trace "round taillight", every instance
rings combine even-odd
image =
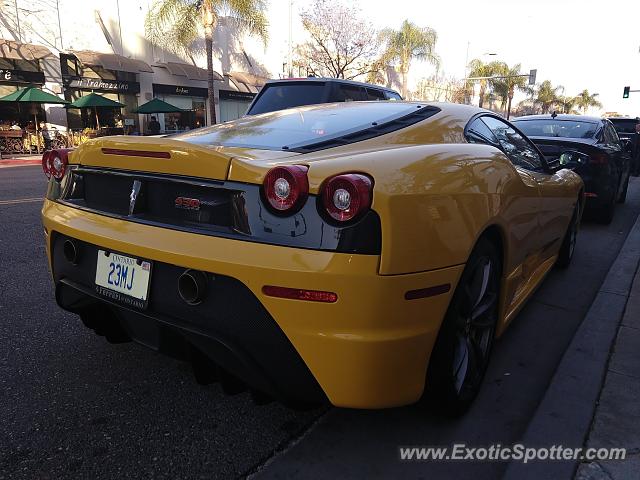
[[[50,157],[52,152],[50,151],[46,151],[43,153],[42,160],[42,165],[43,171],[48,180],[49,179],[51,178],[51,166],[49,162]]]
[[[326,182],[322,191],[322,202],[325,209],[329,216],[333,219],[340,222],[344,222],[352,220],[364,213],[370,208],[372,201],[372,180],[367,176],[360,174],[344,174],[333,177]]]
[[[276,167],[270,170],[265,177],[263,184],[263,193],[267,203],[275,212],[282,214],[293,214],[303,206],[308,196],[309,186],[307,175],[307,167],[298,165],[289,165]]]
[[[66,172],[68,165],[68,153],[73,149],[58,149],[50,151],[47,160],[47,168],[49,172],[52,177],[59,181],[63,178]],[[43,159],[44,162],[44,156]]]

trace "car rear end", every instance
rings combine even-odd
[[[321,183],[308,181],[308,166],[296,152],[206,146],[173,139],[117,138],[91,141],[68,155],[58,151],[44,157],[44,169],[51,177],[42,214],[49,260],[59,306],[80,315],[86,325],[111,341],[134,340],[162,352],[191,361],[203,380],[220,379],[227,390],[248,386],[257,397],[266,396],[297,404],[329,401],[337,406],[374,408],[414,403],[422,393],[429,354],[462,266],[425,272],[390,275],[380,275],[382,232],[376,202],[372,177],[362,173],[345,173],[342,163]],[[446,285],[450,288],[437,290],[424,287]]]
[[[620,138],[628,141],[631,147],[632,161],[632,166],[631,170],[633,175],[637,175],[640,174],[640,118],[626,118],[614,117],[609,119],[614,126]]]

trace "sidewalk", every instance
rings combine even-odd
[[[640,477],[640,367],[640,303],[640,270],[636,275],[608,365],[605,381],[588,438],[585,446],[592,448],[602,448],[619,447],[628,449],[625,461],[603,461],[583,463],[579,466],[575,480],[620,480]]]
[[[548,447],[559,444],[565,447],[627,448],[627,459],[619,460],[579,463],[579,461],[540,461],[527,464],[510,463],[502,480],[520,480],[548,478],[572,480],[622,480],[640,478],[640,367],[640,244],[640,217],[638,217],[591,307],[568,348],[538,408],[520,442],[528,447]]]

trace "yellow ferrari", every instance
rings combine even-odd
[[[568,168],[581,161],[579,152],[566,152],[549,164],[534,145],[511,124],[491,112],[464,105],[399,102],[354,102],[311,106],[263,114],[163,138],[111,137],[93,140],[72,151],[50,151],[43,156],[43,170],[50,179],[42,213],[48,255],[58,305],[79,315],[84,324],[113,342],[133,340],[170,355],[192,361],[199,382],[220,381],[228,392],[250,389],[256,400],[278,399],[293,404],[330,403],[339,407],[380,408],[407,405],[428,397],[450,414],[463,413],[479,390],[493,344],[555,263],[567,267],[572,257],[584,202],[582,180]]]

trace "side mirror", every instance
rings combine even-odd
[[[589,161],[589,156],[581,152],[569,150],[564,152],[560,155],[559,160],[560,168],[574,169],[582,165],[586,165]]]

